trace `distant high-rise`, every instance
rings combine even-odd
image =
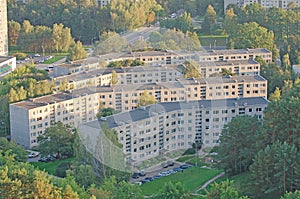
[[[0,0],[0,56],[8,56],[8,33],[7,16],[7,4],[6,0]]]
[[[288,5],[288,4],[293,2],[298,6],[300,6],[300,0],[224,0],[224,11],[226,11],[227,6],[230,4],[234,4],[238,6],[238,7],[242,7],[248,5],[252,3],[257,3],[263,5],[261,6],[267,8],[276,7],[286,9],[287,9]]]

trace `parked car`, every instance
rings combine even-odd
[[[167,164],[168,162],[168,166],[174,166],[174,162],[172,161],[168,161]]]
[[[163,164],[162,162],[162,167],[165,168],[169,167],[168,166],[168,163],[164,162]]]
[[[141,170],[139,174],[141,176],[145,176],[146,175],[144,170]]]
[[[186,169],[190,167],[189,165],[181,165],[180,168],[182,169]]]
[[[30,154],[28,154],[28,158],[33,158],[39,156],[40,153],[38,152],[30,152]]]
[[[140,177],[140,174],[138,173],[133,173],[132,178],[136,179]]]
[[[40,158],[38,161],[43,162],[49,162],[57,160],[56,159],[56,158],[50,155],[49,156],[45,156]]]
[[[172,170],[175,172],[181,172],[182,170],[183,169],[177,167]]]

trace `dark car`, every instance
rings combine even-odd
[[[180,168],[183,169],[187,169],[191,166],[187,165],[181,165]]]
[[[151,181],[155,179],[151,177],[147,177],[143,180],[146,180]]]
[[[162,163],[162,167],[165,168],[169,167],[168,166],[168,163]]]
[[[138,173],[133,173],[132,178],[136,179],[139,178],[140,174]]]
[[[42,162],[49,162],[49,161],[48,157],[42,157],[37,161]]]
[[[167,164],[168,162],[168,166],[174,166],[174,162],[172,161],[168,161]]]
[[[183,169],[177,167],[172,170],[175,172],[181,172],[182,170]]]

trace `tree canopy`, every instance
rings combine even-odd
[[[53,155],[59,158],[64,157],[72,157],[73,155],[73,144],[75,137],[75,133],[73,133],[70,129],[66,127],[60,122],[59,122],[47,128],[46,129],[44,133],[38,137],[39,149],[44,155]]]

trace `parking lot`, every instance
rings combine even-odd
[[[161,178],[166,176],[171,175],[174,173],[183,171],[184,170],[191,166],[178,162],[174,162],[174,164],[173,166],[169,166],[164,168],[162,164],[154,166],[156,167],[151,167],[150,169],[146,169],[144,172],[145,174],[144,176],[133,174],[134,176],[131,177],[130,180],[131,183],[135,183],[140,184],[148,182],[154,180],[158,178]],[[182,168],[179,167],[184,167]],[[137,177],[139,178],[136,178]]]

